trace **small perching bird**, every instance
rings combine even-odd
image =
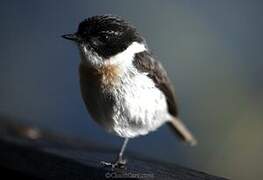
[[[126,164],[126,160],[122,157],[129,138],[133,138],[141,135],[145,135],[155,130],[165,123],[168,123],[179,137],[184,141],[192,145],[197,142],[192,135],[179,119],[177,109],[174,92],[172,86],[165,70],[160,63],[152,55],[148,47],[144,38],[137,32],[135,28],[122,18],[110,15],[105,15],[91,17],[81,22],[76,33],[72,34],[63,35],[64,38],[76,42],[80,52],[81,61],[79,67],[80,83],[82,96],[88,110],[95,121],[97,122],[109,132],[113,133],[125,139],[123,145],[116,161],[112,163],[110,162],[103,162],[104,165],[108,165],[113,167],[122,167]]]

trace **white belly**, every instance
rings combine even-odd
[[[122,137],[134,137],[140,135],[144,135],[151,131],[155,130],[168,120],[169,116],[167,108],[167,103],[164,95],[155,85],[151,79],[144,74],[138,74],[130,79],[128,78],[122,83],[121,87],[115,89],[112,93],[116,99],[116,103],[113,108],[112,124],[111,131]]]

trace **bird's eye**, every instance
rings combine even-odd
[[[110,38],[108,37],[110,36],[106,35],[103,37],[107,40]]]
[[[99,36],[101,37],[99,39],[104,42],[107,41],[109,41],[111,37],[107,34],[103,34]]]

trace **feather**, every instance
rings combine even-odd
[[[151,78],[154,82],[157,88],[159,88],[164,94],[165,95],[168,106],[168,111],[172,117],[169,122],[169,126],[173,128],[170,128],[184,141],[190,144],[190,145],[194,145],[196,144],[196,140],[195,139],[191,133],[185,126],[182,121],[181,121],[177,118],[178,114],[177,106],[175,98],[175,94],[171,83],[165,70],[162,66],[160,62],[154,59],[152,55],[149,52],[145,51],[143,52],[135,54],[135,58],[133,62],[135,66],[139,71],[147,74],[147,76]]]

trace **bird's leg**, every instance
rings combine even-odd
[[[125,159],[123,159],[123,155],[129,139],[127,138],[126,137],[121,148],[121,151],[119,153],[117,158],[115,162],[111,163],[113,162],[107,162],[103,161],[100,163],[104,166],[111,166],[112,169],[117,168],[124,168],[126,163],[127,163],[127,160]]]
[[[118,155],[117,161],[115,161],[121,164],[124,165],[128,162],[127,161],[126,159],[123,159],[123,155],[127,145],[129,139],[127,138],[126,137],[121,148],[121,150]]]

